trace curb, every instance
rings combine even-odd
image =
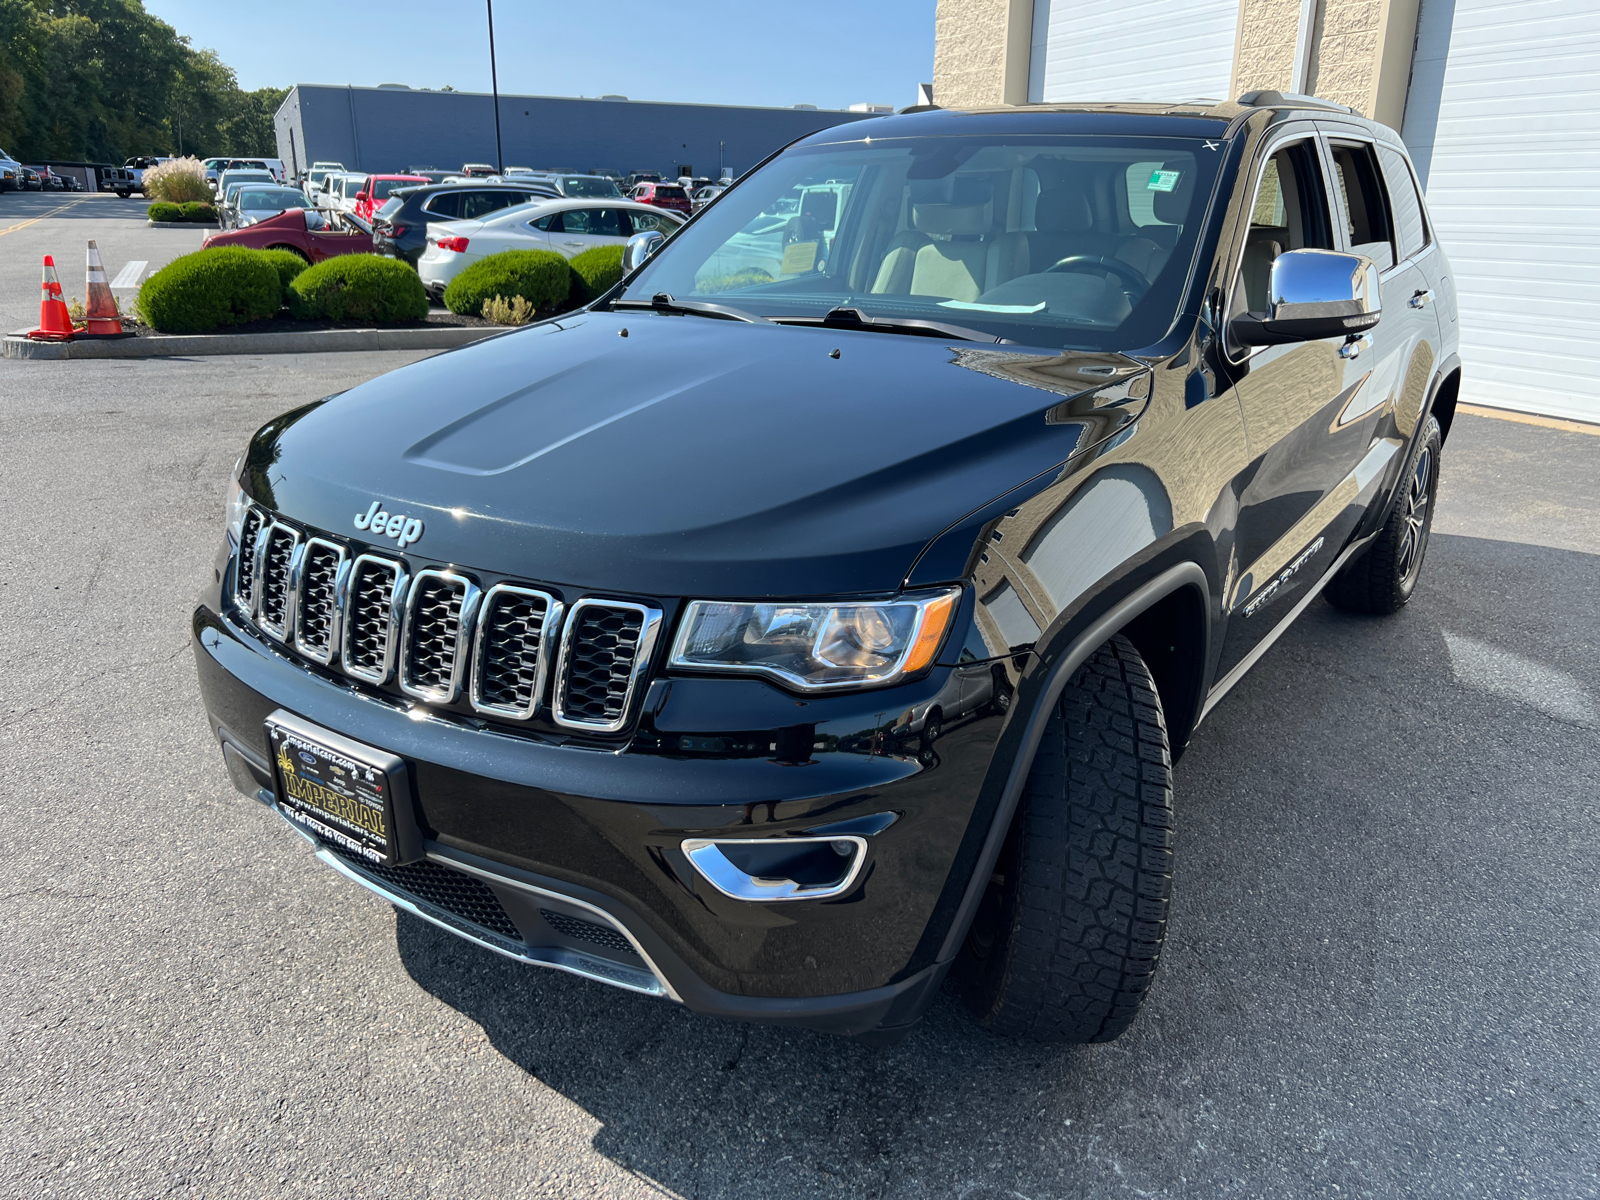
[[[11,334],[0,341],[0,358],[46,360],[123,358],[423,349],[443,350],[465,345],[508,331],[513,327],[454,327],[416,330],[349,329],[277,333],[150,336],[107,341],[39,342]]]
[[[147,228],[202,230],[211,231],[220,230],[220,226],[207,222],[171,221],[156,221],[147,219],[146,224]]]

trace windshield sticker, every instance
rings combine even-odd
[[[1046,308],[1046,302],[1042,301],[1032,305],[1004,305],[975,302],[965,302],[957,300],[948,300],[939,302],[940,307],[972,311],[1008,314],[1027,314],[1039,312]]]
[[[813,270],[819,244],[815,241],[794,243],[786,247],[783,257],[781,270],[784,275],[807,273]]]
[[[1153,172],[1147,185],[1147,190],[1163,192],[1173,192],[1181,179],[1181,173],[1177,171],[1165,170],[1158,170]]]

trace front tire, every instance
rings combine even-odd
[[[1430,535],[1438,485],[1442,435],[1438,421],[1430,414],[1407,463],[1388,519],[1373,544],[1330,582],[1325,594],[1334,607],[1352,613],[1387,615],[1396,612],[1410,600],[1420,576]]]
[[[995,1033],[1036,1041],[1101,1042],[1115,1039],[1132,1023],[1153,981],[1165,935],[1172,881],[1173,823],[1170,751],[1161,703],[1150,673],[1131,642],[1119,635],[1097,651],[1069,681],[1047,724],[1004,847],[956,968],[958,982],[977,1021]]]

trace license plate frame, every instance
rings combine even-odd
[[[409,770],[403,758],[345,736],[280,709],[266,719],[265,726],[272,755],[276,806],[281,814],[318,840],[373,863],[396,866],[424,858],[420,831],[415,817]]]

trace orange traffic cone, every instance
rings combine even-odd
[[[111,292],[95,240],[89,240],[87,251],[86,291],[87,333],[91,335],[119,335],[123,332],[120,322],[116,304]]]
[[[43,278],[39,328],[28,333],[28,337],[35,340],[62,341],[71,340],[74,332],[67,306],[62,298],[62,291],[52,256],[45,255],[43,265]]]

